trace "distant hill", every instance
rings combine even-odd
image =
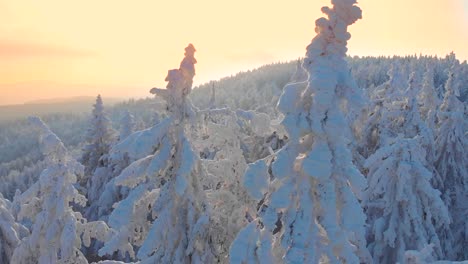
[[[194,87],[190,97],[195,106],[201,109],[209,108],[212,86],[216,90],[215,107],[221,107],[227,106],[233,109],[256,110],[260,112],[269,110],[263,106],[276,102],[285,84],[291,81],[291,78],[296,70],[297,60],[288,62],[268,64],[255,69],[242,72],[214,81]],[[444,86],[448,77],[448,70],[453,63],[454,58],[449,56],[445,58],[407,56],[409,57],[349,57],[348,62],[352,73],[358,85],[363,88],[374,87],[380,85],[389,79],[387,73],[390,69],[392,64],[399,63],[402,68],[402,77],[408,79],[410,71],[417,71],[422,76],[428,63],[435,67],[434,78],[434,84],[438,91],[440,97],[444,94]],[[0,106],[0,122],[13,120],[31,115],[43,115],[59,113],[71,113],[76,114],[85,113],[89,114],[95,101],[95,96],[83,97],[59,98],[31,101],[25,104]],[[129,110],[136,116],[140,118],[146,123],[153,119],[153,112],[158,108],[152,99],[124,99],[103,97],[104,103],[113,121],[118,123],[124,110]],[[459,65],[459,80],[456,84],[460,92],[460,99],[465,102],[468,98],[468,64],[464,62]],[[112,106],[117,106],[113,110]]]
[[[29,101],[23,104],[25,105],[46,104],[52,104],[71,103],[90,102],[94,102],[97,98],[93,96],[78,96],[74,97],[68,97],[55,98],[41,99]],[[120,99],[112,98],[106,98],[107,100],[112,101],[121,101]]]
[[[264,106],[270,104],[275,104],[285,85],[291,81],[297,66],[297,60],[293,61],[269,64],[253,70],[249,70],[195,87],[190,95],[193,104],[202,110],[209,106],[213,86],[215,90],[215,107],[227,107],[234,109],[254,110],[270,114]],[[393,64],[399,65],[400,76],[407,81],[411,72],[416,72],[421,79],[426,70],[426,65],[431,64],[434,68],[434,84],[440,97],[443,97],[448,76],[449,70],[455,63],[458,67],[456,87],[460,92],[460,100],[464,102],[468,101],[468,65],[466,61],[457,63],[453,54],[443,58],[426,56],[384,57],[347,57],[348,63],[351,72],[358,86],[364,89],[378,86],[389,80],[388,74]]]
[[[42,116],[55,113],[85,113],[90,112],[95,101],[95,96],[79,96],[81,97],[59,98],[31,101],[24,104],[0,106],[0,122],[13,120],[27,117],[31,115]],[[113,98],[102,98],[107,106],[111,106],[125,99]]]

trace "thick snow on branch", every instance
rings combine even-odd
[[[89,246],[90,238],[106,239],[109,231],[107,225],[103,222],[94,222],[88,223],[78,212],[74,212],[70,204],[73,203],[84,206],[87,198],[78,193],[74,186],[77,180],[77,175],[81,175],[85,172],[83,166],[70,156],[60,139],[38,118],[33,117],[29,119],[34,128],[39,132],[41,145],[49,165],[41,174],[38,181],[27,191],[20,196],[15,198],[15,203],[19,204],[20,210],[17,216],[21,219],[27,219],[32,221],[31,235],[23,239],[13,254],[12,263],[37,263],[41,264],[52,263],[87,263],[86,259],[80,251],[82,245]]]
[[[107,155],[114,140],[115,131],[112,129],[110,121],[105,112],[103,101],[100,95],[98,95],[92,113],[90,121],[90,126],[87,131],[86,138],[87,144],[83,150],[83,154],[81,158],[81,162],[85,167],[85,179],[91,176],[96,168],[100,166],[99,162],[102,161],[104,155]]]
[[[119,137],[119,141],[123,141],[125,139],[134,132],[136,124],[135,121],[135,117],[127,110],[124,115],[121,121],[121,125]]]
[[[406,250],[422,250],[427,244],[433,244],[436,257],[442,257],[441,241],[437,232],[442,228],[447,228],[450,222],[447,208],[440,197],[440,192],[434,189],[431,184],[432,172],[425,167],[426,161],[425,157],[426,153],[420,144],[418,137],[407,139],[400,135],[392,144],[381,148],[367,160],[365,165],[369,170],[368,178],[369,182],[369,187],[366,192],[366,204],[372,236],[369,245],[375,263],[392,263],[404,261]]]
[[[466,249],[468,246],[468,223],[465,218],[468,214],[468,155],[466,154],[468,147],[467,129],[468,125],[467,119],[462,104],[456,96],[454,86],[454,74],[450,73],[446,86],[446,91],[442,105],[438,113],[439,123],[440,126],[437,132],[435,144],[435,166],[442,179],[443,185],[442,190],[444,194],[444,199],[449,208],[450,213],[453,220],[451,227],[453,235],[452,247],[448,250],[448,254],[453,253],[454,258],[460,260],[468,259],[468,253]]]
[[[0,192],[0,263],[10,263],[13,253],[15,249],[19,244],[21,239],[26,236],[29,235],[29,231],[22,225],[16,222],[15,218],[12,213],[12,204],[8,200],[4,199]]]
[[[363,104],[363,96],[350,74],[345,58],[347,50],[346,43],[351,38],[346,28],[361,18],[361,11],[354,0],[334,0],[331,7],[323,7],[322,11],[328,17],[317,19],[315,31],[317,35],[309,46],[302,66],[308,73],[307,83],[294,83],[286,86],[278,103],[278,110],[284,114],[283,124],[290,137],[290,142],[276,154],[276,158],[271,166],[272,176],[268,175],[268,167],[257,162],[251,165],[245,176],[246,187],[255,198],[260,199],[257,232],[274,234],[277,238],[270,241],[276,261],[283,261],[289,263],[319,263],[323,258],[332,263],[350,263],[369,262],[370,258],[365,242],[365,215],[356,197],[366,186],[366,181],[353,163],[348,144],[353,137],[345,112],[351,114],[359,112]],[[261,253],[259,248],[244,252],[239,252],[240,243],[245,245],[258,243],[262,240],[259,235],[252,236],[252,232],[241,232],[231,248],[231,254],[247,254],[247,256],[230,257],[233,263],[268,263],[268,259],[256,258]]]
[[[196,50],[192,44],[189,44],[185,49],[185,56],[180,65],[179,69],[173,69],[168,71],[168,74],[165,80],[168,82],[166,89],[153,88],[150,92],[161,97],[166,101],[168,110],[176,120],[185,118],[187,116],[192,117],[194,114],[191,105],[187,100],[187,95],[191,92],[193,80],[195,73],[195,65],[197,61],[194,56]]]
[[[144,130],[135,132],[129,136],[124,140],[118,144],[113,147],[110,152],[110,156],[111,162],[115,163],[123,160],[127,157],[132,162],[152,154],[161,142],[162,139],[168,131],[170,125],[173,120],[169,118],[164,119],[164,120],[152,127]]]
[[[115,184],[132,188],[127,198],[120,202],[109,218],[110,225],[119,230],[107,244],[98,252],[101,256],[119,251],[122,256],[129,252],[131,259],[136,257],[144,263],[211,263],[213,259],[209,236],[209,213],[205,195],[198,179],[204,173],[198,156],[193,152],[191,144],[187,139],[184,130],[187,118],[195,117],[192,107],[186,96],[190,93],[195,72],[194,65],[197,61],[194,57],[195,49],[191,43],[185,50],[185,57],[182,61],[179,69],[170,70],[166,79],[168,84],[166,89],[154,89],[150,91],[166,100],[169,117],[150,129],[132,134],[112,149],[110,159],[121,159],[126,154],[133,162],[115,180]],[[135,247],[140,247],[135,255]]]

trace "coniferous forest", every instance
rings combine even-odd
[[[129,99],[109,106],[100,94],[85,113],[58,113],[1,121],[0,128],[0,263],[24,264],[79,263],[121,264],[126,263],[231,263],[235,264],[306,263],[399,263],[403,264],[444,263],[468,263],[468,64],[451,53],[444,57],[418,55],[401,57],[348,57],[346,44],[352,39],[347,29],[362,18],[362,12],[355,0],[334,0],[330,7],[322,7],[323,17],[316,20],[304,57],[288,62],[278,62],[194,87],[197,64],[196,43],[187,45],[175,61],[180,61],[179,68],[168,70],[165,88],[148,88],[148,99]]]

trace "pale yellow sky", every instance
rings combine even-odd
[[[137,1],[95,0],[66,1],[62,0],[0,0],[0,104],[20,103],[37,99],[100,94],[115,97],[132,97],[149,96],[148,90],[153,86],[164,87],[167,70],[177,68],[183,56],[183,49],[189,43],[193,43],[197,49],[196,57],[198,61],[195,84],[201,83],[272,62],[291,60],[304,55],[306,47],[314,35],[314,20],[320,16],[320,7],[329,4],[330,0],[296,0],[290,1],[254,0],[221,1],[209,0],[141,0]],[[350,55],[436,54],[442,56],[454,50],[460,59],[468,59],[468,0],[360,0],[360,5],[364,13],[364,19],[351,27],[352,38],[349,45]]]

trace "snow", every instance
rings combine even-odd
[[[244,176],[244,185],[250,195],[254,198],[258,200],[262,199],[264,195],[268,190],[269,176],[267,172],[268,169],[264,160],[260,160],[255,163],[250,164]]]
[[[289,263],[316,263],[325,256],[332,262],[358,263],[360,258],[365,263],[370,257],[365,246],[364,232],[365,216],[351,188],[359,194],[366,181],[356,168],[352,161],[351,153],[347,148],[347,143],[352,137],[350,128],[340,106],[345,104],[352,108],[362,104],[359,89],[349,76],[349,72],[344,58],[346,53],[346,42],[350,37],[346,27],[361,17],[360,9],[354,5],[356,1],[333,1],[333,8],[324,7],[322,11],[329,17],[316,20],[316,36],[308,47],[303,67],[308,73],[307,83],[294,83],[286,86],[278,103],[278,108],[284,115],[283,124],[291,140],[284,148],[274,155],[274,160],[271,166],[271,175],[264,159],[249,165],[245,175],[244,185],[252,196],[260,201],[257,221],[265,226],[256,226],[257,233],[268,234],[266,242],[259,236],[249,237],[242,230],[237,239],[244,244],[251,243],[265,243],[273,245],[275,239],[282,239],[281,247],[268,248],[277,252],[274,257]],[[353,212],[355,221],[346,221],[342,211]],[[273,239],[272,235],[279,232],[283,236]],[[255,256],[259,254],[259,249],[250,253]],[[253,228],[252,222],[247,228]],[[263,263],[263,259],[259,259],[258,263]],[[244,242],[250,238],[254,241]]]
[[[317,179],[326,179],[331,177],[332,171],[332,167],[331,163],[332,155],[329,149],[327,144],[318,141],[314,143],[312,149],[302,161],[302,170],[307,176],[316,178]]]
[[[194,167],[196,160],[195,155],[190,145],[187,141],[188,140],[184,140],[182,143],[182,149],[181,158],[182,162],[176,175],[176,183],[175,190],[176,188],[176,193],[181,196],[183,195],[188,184],[187,182],[187,178],[189,177],[193,167]]]
[[[0,263],[10,263],[13,253],[15,249],[19,244],[21,239],[26,236],[29,235],[29,231],[25,227],[19,223],[17,223],[12,211],[12,204],[7,200],[0,194]]]
[[[138,160],[147,156],[151,154],[160,142],[167,132],[168,128],[172,121],[170,118],[166,118],[158,124],[148,129],[136,132],[132,134],[120,143],[114,146],[110,151],[110,160],[123,160],[125,152],[132,161]]]
[[[119,203],[109,219],[111,226],[119,230],[98,253],[102,256],[118,251],[122,257],[128,252],[131,258],[135,257],[134,250],[138,249],[136,257],[144,263],[181,263],[185,262],[200,263],[211,262],[214,256],[211,252],[208,239],[210,218],[205,195],[199,184],[197,176],[203,173],[200,161],[193,151],[184,130],[184,124],[189,123],[194,116],[194,111],[186,97],[191,90],[192,80],[195,74],[194,65],[196,61],[194,57],[194,47],[190,44],[186,49],[185,57],[179,69],[170,70],[166,79],[168,82],[167,89],[154,88],[150,91],[166,100],[169,117],[153,127],[142,132],[136,132],[114,147],[111,151],[111,159],[117,160],[122,159],[124,154],[134,161],[117,177],[115,183],[132,189],[127,197]],[[132,244],[139,247],[133,248]]]
[[[85,234],[82,241],[80,236],[85,233],[104,241],[109,231],[106,224],[102,222],[97,225],[82,218],[80,213],[73,211],[71,204],[73,202],[84,207],[86,200],[74,187],[77,179],[76,175],[84,174],[84,167],[72,158],[59,138],[37,117],[31,117],[30,122],[40,135],[40,139],[49,167],[42,172],[39,180],[27,191],[20,196],[15,197],[15,201],[19,206],[18,219],[27,219],[33,223],[31,227],[31,234],[21,241],[12,256],[11,263],[37,263],[41,264],[61,262],[88,263],[79,249],[83,243],[89,244],[89,237]]]
[[[136,124],[135,121],[135,117],[128,111],[126,111],[125,114],[122,119],[121,123],[121,127],[119,137],[119,141],[123,141],[125,139],[134,132]]]
[[[131,191],[129,195],[126,199],[122,201],[117,204],[108,221],[110,226],[118,230],[124,226],[130,224],[130,219],[125,216],[133,214],[133,205],[137,203],[135,202],[140,199],[146,191],[145,185],[140,185]]]
[[[69,134],[62,140],[40,118],[30,117],[27,130],[39,138],[39,145],[29,139],[6,142],[0,129],[0,143],[8,142],[0,151],[8,159],[29,144],[38,152],[0,164],[1,189],[0,200],[0,263],[99,263],[103,264],[210,263],[468,263],[468,182],[467,127],[468,63],[456,60],[454,53],[442,58],[427,56],[348,58],[347,43],[352,37],[347,28],[363,17],[356,0],[331,0],[331,7],[322,7],[323,17],[315,21],[315,36],[307,47],[305,57],[288,64],[276,64],[203,85],[192,91],[195,74],[195,46],[188,44],[178,68],[167,71],[166,88],[152,88],[149,92],[157,97],[123,103],[109,110],[119,132],[118,139],[99,95],[93,108],[85,141],[69,144]],[[52,122],[51,127],[62,135],[68,132]]]
[[[408,250],[421,250],[426,245],[433,243],[434,253],[440,257],[442,248],[437,234],[439,230],[448,228],[450,221],[447,208],[440,197],[440,192],[434,189],[430,183],[432,173],[424,166],[425,160],[425,154],[418,142],[418,138],[406,138],[401,134],[392,144],[376,152],[375,156],[371,156],[366,163],[366,167],[369,168],[369,187],[366,193],[367,199],[365,203],[369,212],[369,222],[372,230],[375,235],[369,246],[375,262],[402,262],[404,258],[404,252]],[[383,231],[383,237],[378,235]]]

